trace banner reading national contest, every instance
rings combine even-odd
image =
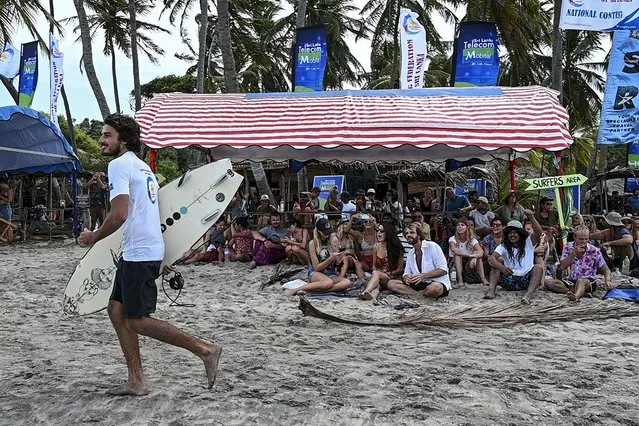
[[[562,0],[562,4],[560,24],[560,28],[565,29],[600,31],[609,31],[618,30],[639,29],[639,0]]]
[[[58,123],[58,98],[62,88],[63,82],[63,54],[59,49],[59,41],[53,34],[50,37],[50,95],[50,120],[57,125]]]
[[[301,92],[324,91],[324,78],[327,66],[328,58],[328,52],[326,28],[322,26],[306,27],[297,29],[296,34],[296,43],[294,53],[293,75],[294,89],[295,92]]]
[[[31,107],[37,84],[38,76],[38,41],[22,44],[22,49],[19,84],[19,106]]]
[[[425,29],[418,20],[418,14],[411,11],[410,9],[402,8],[400,12],[399,27],[401,51],[400,89],[419,89],[424,87],[424,73],[426,65],[427,54],[426,33]]]
[[[599,144],[623,144],[639,142],[639,30],[625,31],[615,31],[611,53],[611,57],[604,96],[599,137]]]
[[[498,42],[496,25],[491,22],[463,22],[459,28],[459,34],[455,42],[453,56],[453,71],[451,75],[451,85],[457,87],[492,86],[497,86],[500,68],[498,49]]]

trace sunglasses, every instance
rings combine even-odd
[[[496,227],[500,227],[504,225],[500,223],[496,223],[491,226]]]
[[[377,228],[377,230],[376,228],[377,232],[384,232],[386,231],[382,228]]]

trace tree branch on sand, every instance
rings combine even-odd
[[[639,306],[633,303],[613,300],[593,301],[586,303],[564,303],[548,305],[530,305],[524,306],[520,304],[477,306],[464,306],[446,313],[434,313],[425,308],[414,310],[412,315],[404,315],[399,319],[392,319],[386,322],[370,322],[340,318],[321,311],[311,304],[305,297],[301,297],[299,307],[303,315],[340,323],[365,326],[430,328],[445,329],[455,329],[485,327],[505,327],[520,324],[600,320],[639,316]]]

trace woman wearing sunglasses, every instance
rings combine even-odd
[[[401,279],[404,268],[404,250],[401,242],[398,237],[396,227],[390,222],[386,222],[378,225],[376,229],[378,241],[373,250],[373,267],[372,276],[365,290],[361,293],[360,298],[366,300],[370,300],[377,299],[380,291],[379,286],[385,287],[391,279]]]

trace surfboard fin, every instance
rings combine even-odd
[[[221,176],[216,180],[212,183],[210,187],[211,189],[216,187],[222,183],[228,178],[231,176],[234,176],[234,172],[230,169],[228,169],[225,174]]]
[[[182,176],[179,181],[177,185],[178,188],[182,186],[185,183],[191,178],[191,170],[187,170]]]
[[[210,214],[206,216],[202,219],[202,224],[206,224],[206,223],[218,218],[221,213],[220,209],[216,210]]]

